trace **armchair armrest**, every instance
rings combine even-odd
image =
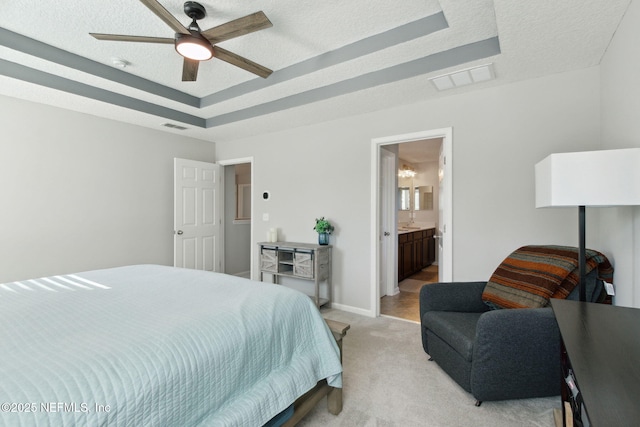
[[[442,283],[436,283],[423,286],[420,291],[420,319],[422,319],[425,313],[429,311],[481,312],[490,310],[483,302],[481,298],[486,282],[464,282]]]
[[[506,309],[489,311],[481,316],[477,324],[471,378],[471,387],[477,400],[499,400],[526,397],[539,397],[560,394],[560,334],[552,309],[546,307],[531,309]]]

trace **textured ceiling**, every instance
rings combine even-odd
[[[274,70],[270,78],[262,79],[217,59],[201,63],[197,82],[181,82],[182,60],[171,45],[99,41],[89,36],[89,32],[166,37],[173,37],[173,31],[138,0],[115,0],[96,2],[74,0],[39,1],[18,0],[1,2],[0,11],[0,93],[206,140],[223,141],[307,124],[505,83],[598,65],[631,0],[564,0],[560,1],[466,0],[341,1],[279,0],[201,0],[209,15],[198,23],[203,30],[261,10],[270,18],[273,27],[220,43],[220,46]],[[438,93],[427,78],[485,63],[493,63],[496,80]],[[183,0],[161,0],[161,4],[186,26],[189,22],[183,11]],[[122,58],[131,64],[123,70],[112,64],[112,58]],[[162,127],[163,122],[187,127],[184,131]]]

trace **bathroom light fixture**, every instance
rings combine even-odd
[[[414,168],[405,164],[403,164],[402,169],[401,167],[398,173],[398,176],[402,178],[408,178],[413,177],[417,174]]]

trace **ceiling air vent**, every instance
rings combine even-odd
[[[179,130],[186,130],[189,128],[182,126],[170,123],[163,123],[162,126]]]
[[[434,77],[429,79],[439,91],[481,82],[490,80],[495,78],[495,74],[493,68],[493,63],[483,65],[462,70]]]

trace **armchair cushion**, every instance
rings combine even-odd
[[[507,308],[538,308],[548,306],[550,298],[566,298],[574,289],[579,282],[578,249],[574,247],[558,246],[537,246],[531,245],[522,247],[514,251],[500,264],[491,277],[484,290],[482,296],[483,301],[492,309]],[[603,254],[593,250],[587,250],[587,273],[598,270],[598,277],[605,280],[610,279],[613,271],[609,262]]]
[[[424,325],[442,340],[448,344],[461,356],[471,363],[474,349],[474,343],[476,336],[476,326],[480,317],[484,313],[443,312],[431,311],[426,313],[422,320]]]

